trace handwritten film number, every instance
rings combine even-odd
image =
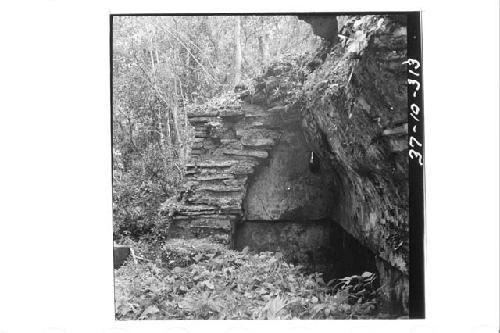
[[[420,166],[423,166],[423,157],[421,153],[413,149],[415,146],[422,147],[422,143],[421,143],[414,137],[410,135],[409,145],[413,148],[409,150],[409,155],[411,159],[418,158],[418,163],[419,161]],[[420,109],[417,104],[413,103],[410,107],[411,111],[410,116],[417,122],[421,121],[417,117],[420,111]],[[420,89],[421,85],[419,81],[414,79],[408,79],[408,84],[416,87],[413,93],[414,99],[417,95],[417,93]],[[420,67],[420,62],[414,59],[409,59],[402,64],[406,64],[410,67],[411,65],[415,71]],[[419,78],[420,74],[409,68],[409,73]],[[413,132],[416,132],[416,124],[413,128]]]

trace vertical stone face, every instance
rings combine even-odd
[[[385,305],[386,308],[382,310],[392,313],[409,313],[409,306],[408,308],[409,300],[409,281],[407,276],[393,267],[384,260],[377,258],[376,263],[380,281],[384,281],[381,287],[382,296],[386,300]]]
[[[170,232],[171,237],[207,237],[226,244],[230,243],[233,224],[244,217],[243,201],[247,193],[249,178],[264,164],[269,163],[269,155],[273,148],[278,143],[288,123],[296,114],[289,113],[287,108],[266,108],[244,103],[220,108],[205,108],[189,113],[189,119],[195,130],[195,142],[185,176],[184,190],[180,201],[169,204],[169,213],[173,220]]]
[[[338,38],[338,27],[337,16],[333,15],[321,15],[323,16],[317,15],[311,16],[303,15],[299,15],[298,18],[310,24],[312,27],[314,34],[323,38],[333,43],[337,42]]]
[[[113,255],[114,269],[116,269],[122,266],[126,261],[130,255],[131,251],[130,247],[122,245],[115,245],[113,250]]]
[[[253,251],[278,251],[282,253],[287,261],[295,264],[299,263],[307,270],[314,272],[322,272],[326,282],[334,278],[338,278],[356,274],[360,275],[366,271],[376,272],[375,257],[372,252],[360,245],[358,241],[337,224],[329,219],[321,219],[319,220],[287,220],[271,221],[267,220],[255,221],[247,221],[237,224],[235,236],[235,248],[240,250],[246,247]]]
[[[317,173],[312,173],[309,167],[309,161],[311,150],[304,136],[299,112],[279,105],[268,108],[244,103],[241,108],[199,112],[190,115],[190,121],[195,127],[196,150],[187,166],[185,189],[182,201],[177,203],[172,209],[173,221],[171,235],[175,237],[211,237],[226,243],[230,241],[231,225],[241,220],[314,220],[331,217],[333,211],[334,197],[334,184],[331,169],[326,162]]]
[[[324,62],[309,76],[304,84],[306,102],[302,110],[307,136],[335,170],[339,184],[338,201],[333,216],[346,230],[374,252],[384,264],[378,265],[381,278],[386,281],[388,299],[400,301],[407,310],[409,262],[409,213],[408,164],[408,111],[406,66],[402,63],[406,60],[406,28],[403,20],[395,20],[391,16],[361,16],[343,18],[340,32],[346,39],[332,49]]]
[[[332,213],[332,208],[335,201],[333,191],[333,178],[327,165],[323,166],[317,174],[310,171],[309,160],[311,153],[311,149],[306,142],[301,128],[300,119],[286,127],[279,141],[270,152],[270,156],[267,162],[258,168],[249,185],[244,203],[245,215],[245,220],[314,220],[331,217]]]

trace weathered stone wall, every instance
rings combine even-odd
[[[298,18],[308,23],[312,26],[314,34],[327,40],[333,43],[338,42],[338,26],[337,17],[333,15],[299,15]]]
[[[251,179],[244,202],[245,220],[314,220],[331,217],[332,208],[335,201],[333,180],[330,170],[327,165],[320,165],[319,171],[315,173],[311,172],[309,164],[311,150],[306,142],[302,131],[300,118],[295,116],[295,120],[284,127],[279,141],[270,152],[269,160],[260,167]]]
[[[253,251],[280,251],[288,262],[295,264],[301,264],[307,270],[314,272],[322,272],[325,280],[357,274],[359,275],[366,271],[376,271],[375,257],[372,252],[360,245],[356,239],[342,229],[339,225],[328,219],[313,220],[247,221],[237,224],[235,235],[235,248],[241,250],[246,247]]]
[[[208,237],[226,243],[230,242],[232,225],[243,217],[242,204],[246,194],[248,179],[262,163],[267,160],[271,149],[279,140],[288,121],[292,118],[286,107],[276,107],[268,109],[244,103],[226,106],[209,108],[204,106],[189,113],[189,121],[195,128],[195,142],[191,154],[191,160],[187,165],[186,180],[181,201],[172,206],[173,223],[171,229],[171,236]]]
[[[189,121],[195,128],[195,143],[192,150],[191,159],[187,166],[186,179],[182,200],[173,206],[172,213],[173,223],[169,234],[175,237],[210,237],[225,243],[230,243],[234,223],[241,220],[310,220],[330,217],[332,213],[332,204],[335,200],[333,192],[334,187],[330,166],[324,165],[318,173],[311,173],[309,166],[310,150],[302,132],[300,112],[281,106],[265,107],[243,103],[221,109],[199,109],[189,113]]]
[[[335,170],[340,192],[332,218],[339,222],[345,229],[376,254],[381,261],[379,275],[387,281],[385,292],[393,299],[398,299],[407,310],[408,297],[409,247],[408,130],[407,78],[405,65],[407,38],[404,17],[374,16],[342,17],[339,33],[344,36],[343,41],[332,48],[325,60],[307,79],[303,89],[306,95],[303,108],[304,125],[310,141]]]

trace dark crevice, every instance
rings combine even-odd
[[[318,220],[243,220],[235,225],[234,240],[234,248],[239,251],[248,246],[253,251],[259,252],[266,251],[279,252],[283,253],[285,260],[295,265],[302,265],[306,272],[319,272],[323,273],[325,281],[346,276],[359,275],[365,272],[377,272],[377,268],[374,254],[333,220],[326,219]]]

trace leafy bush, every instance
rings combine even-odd
[[[167,221],[161,217],[159,208],[164,201],[175,194],[182,175],[172,162],[164,166],[158,146],[150,145],[138,156],[132,157],[127,168],[117,163],[113,170],[113,207],[114,239],[119,240],[123,237],[131,237],[137,239],[142,236],[156,236],[163,239]],[[116,158],[116,162],[121,162],[121,158]]]
[[[271,107],[280,104],[286,104],[290,105],[296,103],[302,94],[301,88],[307,76],[311,73],[311,69],[309,65],[313,58],[313,55],[307,54],[288,54],[281,57],[281,58],[271,63],[265,70],[263,74],[254,79],[255,92],[253,98],[253,102]]]
[[[375,290],[367,290],[375,278],[374,274],[366,272],[363,276],[324,283],[321,273],[306,274],[301,268],[284,262],[282,254],[269,252],[257,253],[250,253],[246,250],[239,252],[229,250],[218,244],[214,244],[204,240],[170,240],[161,246],[151,247],[138,242],[134,244],[141,259],[136,263],[130,262],[115,272],[116,302],[116,319],[322,319],[373,318],[377,313],[377,302]],[[358,285],[354,281],[363,282]]]

